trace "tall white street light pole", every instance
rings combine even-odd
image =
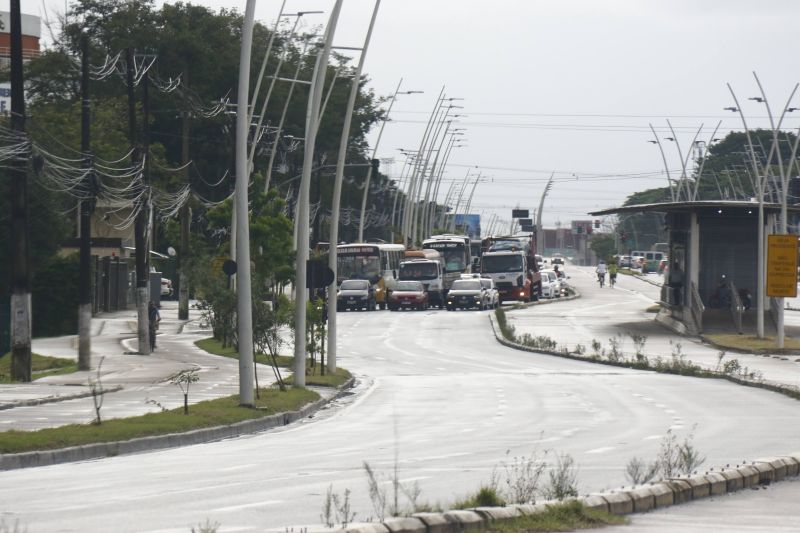
[[[251,280],[250,263],[248,191],[249,174],[247,152],[247,146],[250,121],[248,106],[248,96],[250,76],[250,63],[254,22],[255,0],[247,0],[242,33],[237,101],[236,134],[236,173],[235,204],[237,221],[235,239],[236,243],[237,281],[237,300],[239,375],[239,388],[240,406],[254,406],[254,372],[252,318]]]
[[[328,257],[329,261],[328,266],[333,272],[333,279],[327,290],[328,324],[328,360],[327,364],[328,370],[331,374],[336,373],[337,357],[337,260],[338,256],[337,251],[341,192],[346,155],[350,133],[353,110],[360,85],[362,71],[381,0],[376,0],[359,61],[354,74],[344,119],[338,155],[332,200],[332,208],[330,228],[330,245]]]
[[[343,0],[336,0],[325,31],[322,50],[317,56],[309,94],[306,116],[306,137],[304,147],[304,161],[298,201],[296,267],[294,325],[295,323],[293,372],[294,386],[305,387],[306,331],[306,303],[307,299],[306,282],[307,262],[309,255],[309,201],[310,185],[316,138],[319,124],[323,89],[326,76],[329,56]]]
[[[401,78],[391,99],[386,114],[383,119],[373,150],[372,157],[372,162],[376,159],[379,146],[386,123],[389,121],[389,116],[396,99],[399,94],[422,94],[423,91],[414,90],[399,92],[403,80]],[[365,181],[364,191],[362,197],[361,210],[359,222],[358,237],[358,242],[363,242],[363,235],[365,218],[366,206],[368,198],[371,175],[374,167],[370,165],[367,170]]]
[[[446,149],[443,162],[437,170],[435,178],[435,186],[433,192],[432,200],[428,208],[428,213],[425,217],[425,234],[430,235],[434,228],[434,223],[436,218],[437,202],[439,195],[439,190],[441,182],[445,172],[446,167],[453,149],[462,146],[454,144],[459,140],[459,136],[464,134],[460,131],[453,131],[450,140]]]
[[[392,241],[394,244],[395,240],[394,232],[397,223],[395,216],[397,208],[398,197],[404,184],[404,179],[411,177],[406,174],[411,167],[408,163],[413,159],[413,155],[405,154],[406,158],[398,181],[394,196],[391,216],[392,234]]]
[[[403,227],[402,231],[406,244],[411,237],[410,244],[415,245],[415,236],[410,235],[412,226],[412,218],[414,213],[413,206],[416,197],[417,181],[419,174],[419,169],[423,160],[427,143],[431,128],[442,104],[445,87],[443,86],[438,96],[422,137],[417,152],[417,157],[411,175],[409,187],[409,193],[406,198],[405,206],[403,216]]]

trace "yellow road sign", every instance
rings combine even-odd
[[[796,235],[768,235],[768,249],[766,274],[767,274],[766,295],[772,297],[797,297],[797,267],[798,239]]]

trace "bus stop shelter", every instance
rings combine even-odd
[[[710,201],[672,202],[626,206],[590,213],[595,216],[648,212],[663,213],[668,236],[669,258],[661,293],[662,308],[657,317],[659,321],[681,333],[699,334],[710,329],[737,331],[752,328],[756,315],[756,297],[758,289],[758,253],[766,255],[766,249],[759,250],[759,231],[763,232],[765,248],[768,234],[774,233],[781,208],[780,204],[772,203],[764,204],[764,225],[759,229],[759,204],[755,202],[720,200]],[[777,322],[777,299],[766,297],[764,308],[772,318],[771,329]],[[790,222],[800,212],[800,206],[788,206]]]

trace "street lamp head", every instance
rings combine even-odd
[[[671,137],[665,137],[665,140],[673,141],[674,143],[675,139],[676,138]]]
[[[424,91],[418,90],[410,90],[408,91],[404,91],[397,93],[400,94],[424,94]]]
[[[659,143],[655,140],[647,140],[646,142],[653,144],[657,144]]]
[[[785,111],[790,112],[792,112],[798,110],[800,110],[800,108],[796,107],[790,107]]]
[[[758,97],[749,97],[748,100],[756,101],[757,102],[762,103],[765,101],[764,98],[760,97],[756,96]]]
[[[733,106],[730,107],[726,107],[722,109],[727,110],[733,112],[738,112],[739,110],[737,107]]]

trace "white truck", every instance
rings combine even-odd
[[[442,309],[445,304],[444,260],[437,250],[423,249],[425,250],[407,250],[405,254],[405,260],[400,263],[398,276],[399,280],[421,281],[428,295],[428,301],[431,306],[435,305]]]

